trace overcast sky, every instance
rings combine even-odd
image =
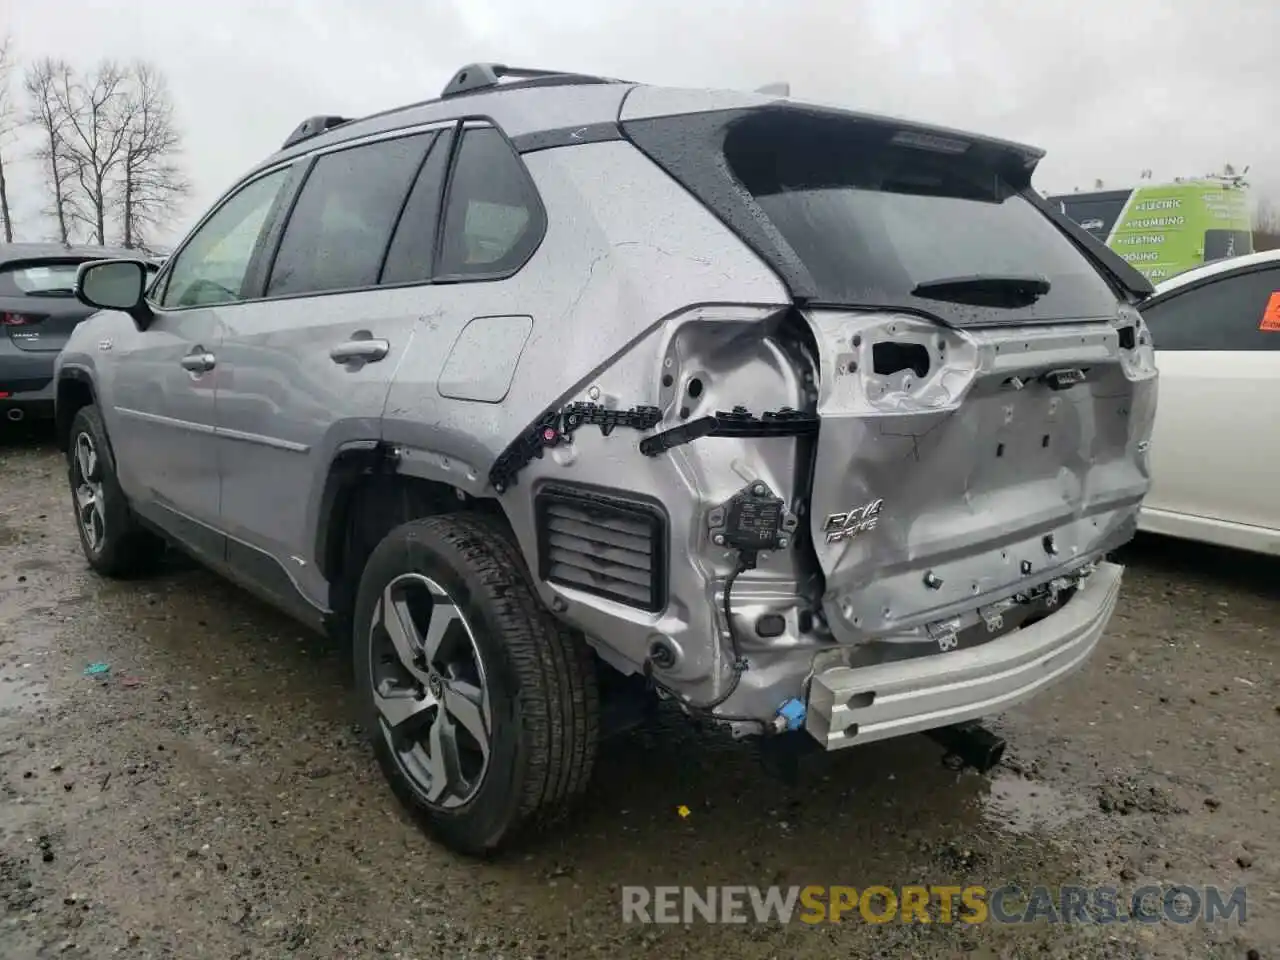
[[[53,54],[85,68],[104,58],[149,60],[167,76],[185,140],[185,164],[196,190],[172,228],[178,235],[244,170],[274,150],[301,119],[321,112],[356,116],[435,95],[454,70],[466,62],[486,60],[597,73],[667,84],[751,88],[781,79],[791,82],[793,96],[967,128],[1033,143],[1049,150],[1035,181],[1043,191],[1132,183],[1145,167],[1158,179],[1250,164],[1255,191],[1280,192],[1280,143],[1270,125],[1280,114],[1280,4],[1273,0],[952,0],[369,0],[0,0],[0,31],[9,30],[22,61]],[[21,142],[7,146],[5,160],[18,153],[14,213],[21,236],[39,235],[37,173]]]

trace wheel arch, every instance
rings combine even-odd
[[[396,526],[416,519],[459,511],[472,511],[496,517],[510,530],[510,523],[496,498],[475,496],[449,482],[408,473],[395,447],[380,441],[349,441],[334,452],[318,496],[313,553],[316,565],[329,586],[331,609],[336,620],[343,622],[353,609],[359,578],[374,548]]]
[[[75,366],[64,366],[60,371],[55,392],[55,439],[60,451],[67,452],[69,446],[71,426],[77,412],[82,408],[97,403],[97,392],[91,374],[85,369]]]

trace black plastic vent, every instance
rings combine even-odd
[[[622,496],[558,484],[542,488],[535,499],[540,576],[547,581],[606,598],[649,612],[658,612],[666,606],[667,552],[667,517],[656,505]]]

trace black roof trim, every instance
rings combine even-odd
[[[442,99],[482,90],[491,90],[500,86],[507,87],[500,82],[506,77],[521,81],[537,82],[537,85],[573,83],[615,83],[620,81],[608,78],[565,71],[515,67],[494,63],[473,63],[461,67],[446,84],[440,95]]]
[[[619,140],[624,139],[621,131],[616,122],[604,122],[580,126],[559,128],[520,135],[511,140],[518,153],[524,154],[546,149]]]
[[[281,148],[283,150],[341,125],[351,122],[350,118],[331,115],[319,115],[308,118],[300,123],[285,140]]]

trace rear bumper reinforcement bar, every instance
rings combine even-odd
[[[805,729],[829,750],[975,720],[1000,712],[1027,699],[1081,667],[1097,645],[1114,611],[1124,568],[1113,563],[1100,563],[1091,577],[1059,611],[1031,625],[980,646],[927,657],[858,668],[834,667],[816,674],[811,681]]]

